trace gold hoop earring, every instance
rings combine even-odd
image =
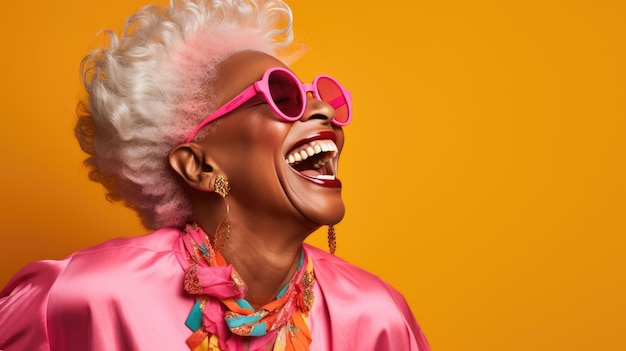
[[[227,244],[229,239],[230,233],[229,208],[226,198],[230,190],[230,186],[228,181],[223,175],[218,175],[215,181],[215,193],[219,194],[224,200],[226,207],[226,216],[218,225],[215,232],[214,237],[214,249],[221,251]]]
[[[328,240],[329,250],[330,254],[334,255],[336,250],[336,234],[333,225],[329,225],[328,228]]]

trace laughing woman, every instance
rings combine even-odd
[[[85,57],[82,68],[88,98],[81,105],[76,135],[87,156],[90,178],[105,185],[109,199],[122,201],[137,212],[145,226],[155,231],[145,236],[117,239],[73,254],[64,260],[34,262],[18,273],[0,293],[0,350],[116,350],[429,350],[428,345],[403,296],[380,279],[328,253],[302,243],[318,227],[328,224],[331,252],[335,250],[333,226],[345,216],[340,183],[335,173],[344,141],[343,129],[352,119],[350,95],[335,79],[320,74],[311,84],[303,84],[286,66],[297,52],[292,46],[291,11],[281,1],[219,0],[174,1],[168,6],[147,6],[129,18],[123,35],[109,34],[108,44]]]

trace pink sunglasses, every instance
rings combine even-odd
[[[185,142],[190,142],[200,129],[209,123],[239,107],[260,93],[262,97],[271,107],[278,117],[284,120],[293,122],[301,118],[305,111],[308,92],[312,92],[313,97],[327,103],[335,109],[335,113],[332,123],[339,126],[344,126],[350,123],[352,117],[351,94],[330,76],[320,75],[315,78],[312,84],[301,83],[297,76],[286,68],[274,67],[267,70],[261,80],[255,82],[202,121],[189,135]]]

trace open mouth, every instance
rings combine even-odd
[[[316,183],[322,185],[333,186],[340,182],[336,177],[336,169],[338,157],[338,148],[334,141],[329,138],[306,141],[299,144],[287,153],[285,160],[290,167],[303,177]]]

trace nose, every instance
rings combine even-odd
[[[332,106],[325,102],[321,100],[314,98],[311,94],[307,94],[307,98],[305,111],[303,115],[300,119],[301,121],[305,122],[309,120],[318,119],[323,121],[323,124],[329,124],[335,116],[335,110]]]

